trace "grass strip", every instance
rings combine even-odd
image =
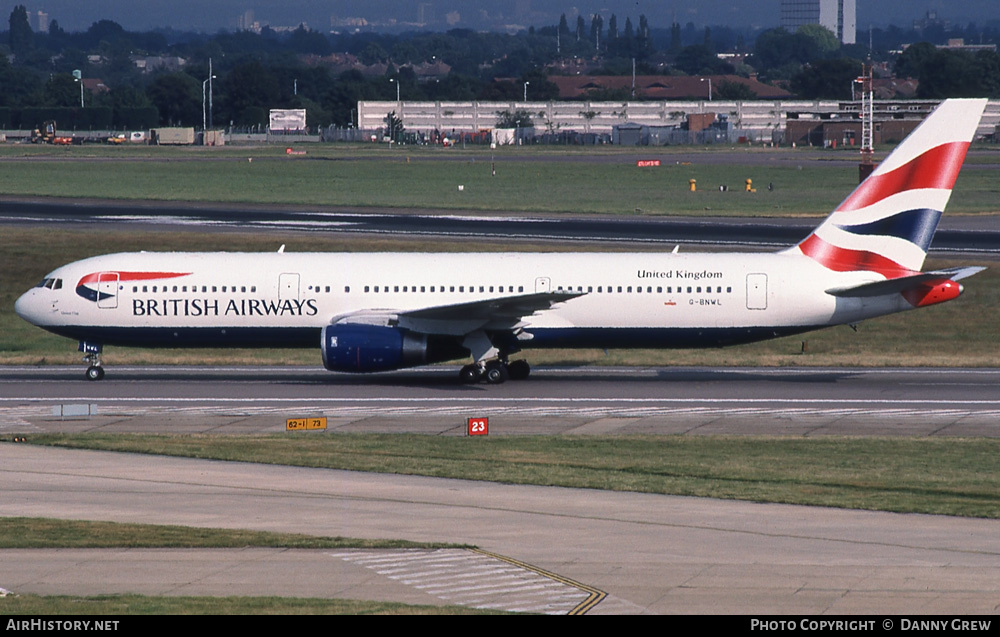
[[[286,156],[277,148],[174,149],[0,148],[0,191],[6,195],[134,200],[273,203],[459,210],[664,215],[796,216],[828,214],[857,184],[856,154],[832,153],[822,162],[791,149],[770,149],[751,152],[732,151],[732,161],[705,160],[717,153],[688,149],[684,152],[644,149],[640,152],[663,158],[660,168],[636,168],[633,157],[617,150],[592,153],[470,150],[463,153],[420,148],[391,151],[370,147],[347,149],[316,147],[303,156]],[[991,170],[964,170],[958,180],[949,210],[953,213],[997,212],[998,187]],[[750,178],[758,191],[750,194],[744,190],[745,180]],[[696,193],[688,189],[691,178],[699,184]]]
[[[932,438],[809,438],[714,436],[674,436],[580,437],[550,436],[472,438],[413,435],[323,434],[312,436],[268,435],[259,436],[100,434],[46,434],[29,436],[29,442],[49,445],[298,466],[494,481],[510,483],[680,495],[870,510],[992,518],[1000,518],[1000,466],[996,464],[1000,440]]]
[[[31,548],[235,548],[258,547],[306,549],[329,549],[352,548],[372,549],[431,548],[457,548],[452,544],[419,543],[400,540],[373,540],[339,537],[321,537],[298,534],[243,530],[109,522],[13,517],[0,519],[0,549]]]
[[[149,615],[406,615],[493,615],[506,613],[455,606],[423,606],[362,600],[273,597],[203,597],[167,596],[161,597],[129,594],[125,595],[63,596],[16,595],[0,598],[0,613],[7,615],[57,616],[64,615],[113,617],[118,620],[118,628],[126,631],[129,627],[129,619],[122,616]]]

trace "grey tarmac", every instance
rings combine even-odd
[[[256,529],[333,536],[386,538],[467,543],[524,565],[527,572],[543,572],[603,596],[588,613],[805,614],[983,614],[996,612],[1000,593],[1000,521],[845,510],[468,481],[43,448],[5,443],[0,444],[0,478],[5,486],[0,515]],[[289,595],[362,598],[421,603],[449,603],[417,586],[327,552],[255,549],[216,551],[118,549],[81,550],[0,550],[0,587],[19,593],[72,594],[131,591],[171,595]],[[505,592],[498,607],[513,607]]]
[[[320,368],[121,367],[110,366],[105,381],[85,382],[82,367],[7,367],[0,376],[0,433],[105,431],[255,433],[284,431],[286,417],[326,416],[331,432],[413,432],[440,435],[464,435],[467,418],[489,417],[492,435],[561,434],[648,434],[913,435],[1000,437],[1000,399],[994,391],[1000,377],[999,369],[783,368],[664,368],[538,367],[527,381],[510,381],[501,385],[462,385],[457,382],[457,367],[443,366],[373,375],[332,374]]]

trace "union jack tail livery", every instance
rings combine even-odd
[[[983,99],[946,100],[922,122],[885,160],[866,180],[857,187],[811,235],[787,252],[801,252],[826,268],[836,272],[875,272],[890,280],[919,273],[939,220],[944,210],[987,101]]]

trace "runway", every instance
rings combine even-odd
[[[444,366],[365,376],[333,374],[319,368],[110,367],[104,382],[83,381],[82,367],[10,367],[0,378],[0,433],[43,431],[258,432],[283,431],[286,418],[323,415],[332,431],[409,432],[462,435],[468,417],[489,417],[493,435],[617,433],[831,435],[922,435],[1000,437],[1000,399],[995,395],[1000,369],[733,368],[535,368],[530,379],[498,385],[463,385],[456,382],[457,368]]]
[[[191,203],[134,202],[75,200],[67,202],[0,197],[0,224],[87,225],[172,229],[308,232],[427,237],[478,238],[495,237],[511,240],[637,244],[711,246],[720,248],[766,250],[796,244],[820,222],[817,218],[771,218],[695,217],[643,218],[591,215],[586,216],[446,210],[359,209],[340,207],[273,206],[254,204],[238,206]],[[944,216],[929,254],[942,257],[968,253],[991,258],[1000,252],[1000,233],[992,216]]]

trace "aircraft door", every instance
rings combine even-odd
[[[546,292],[551,292],[551,279],[548,277],[537,277],[535,283],[535,293]]]
[[[114,309],[118,307],[118,300],[119,276],[119,272],[103,272],[98,274],[97,291],[98,289],[97,304],[99,308],[110,309]]]
[[[747,309],[754,310],[767,310],[767,275],[764,273],[753,273],[747,275],[746,285],[747,301]]]
[[[279,285],[278,296],[279,300],[299,300],[300,288],[300,275],[297,273],[281,273],[279,276]]]

